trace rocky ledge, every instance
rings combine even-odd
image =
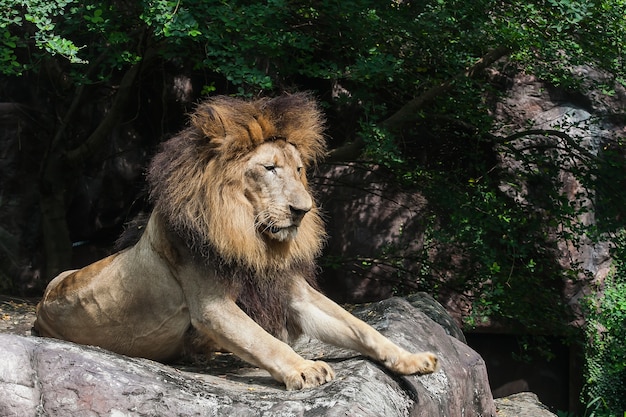
[[[495,416],[495,407],[490,391],[484,362],[478,354],[453,336],[459,329],[445,329],[405,299],[395,298],[356,308],[352,312],[410,351],[429,350],[439,354],[442,369],[433,375],[403,377],[391,374],[379,365],[352,352],[332,347],[313,340],[300,340],[295,348],[306,357],[326,360],[335,368],[337,379],[318,388],[288,393],[265,372],[241,362],[231,355],[218,355],[204,366],[198,363],[166,365],[142,359],[124,357],[103,350],[50,339],[4,333],[0,335],[0,415],[5,416],[212,416],[428,416]],[[430,297],[424,296],[411,299],[415,305],[433,304],[428,311],[439,323],[442,318],[436,316],[442,311]]]

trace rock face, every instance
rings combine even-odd
[[[548,410],[547,407],[540,402],[536,394],[529,392],[523,392],[495,400],[498,417],[556,417],[556,415]]]
[[[382,367],[352,352],[332,347],[313,340],[300,340],[295,349],[306,357],[326,360],[335,368],[337,379],[319,388],[289,393],[265,372],[245,364],[230,355],[217,355],[207,368],[165,365],[142,359],[123,357],[97,348],[81,346],[57,340],[0,333],[0,416],[63,416],[74,415],[105,416],[348,416],[449,416],[496,416],[483,359],[479,355],[405,300],[396,298],[370,305],[357,307],[354,313],[371,324],[397,343],[412,350],[431,350],[439,355],[442,369],[433,375],[401,377],[387,373]]]
[[[441,325],[448,334],[456,338],[462,342],[467,344],[466,337],[453,319],[447,312],[444,307],[428,294],[423,292],[419,292],[406,296],[405,299],[413,306],[428,316],[432,320]]]
[[[392,246],[397,261],[403,258],[402,271],[418,274],[421,265],[413,260],[422,249],[425,223],[421,214],[426,203],[421,194],[400,189],[388,171],[372,164],[350,163],[345,165],[323,164],[319,165],[319,174],[312,179],[312,184],[318,195],[318,202],[325,212],[329,238],[322,262],[324,266],[320,282],[327,294],[339,302],[356,303],[389,298],[394,292],[394,287],[403,284],[397,278],[397,269],[383,262],[367,262],[365,258],[375,259]],[[332,262],[333,255],[341,254],[340,261]]]

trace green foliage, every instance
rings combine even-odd
[[[504,31],[516,46],[513,56],[528,68],[529,72],[557,85],[576,86],[578,81],[571,76],[571,65],[593,65],[605,68],[617,76],[625,71],[616,53],[616,46],[623,41],[626,34],[626,27],[624,21],[626,6],[623,1],[601,0],[586,1],[572,0],[541,0],[537,1],[514,3],[502,10]]]
[[[452,273],[455,279],[447,280],[446,285],[468,296],[473,304],[472,312],[467,318],[467,323],[471,328],[489,319],[495,319],[510,326],[540,334],[563,334],[568,318],[568,310],[562,302],[559,294],[565,273],[556,262],[556,243],[546,228],[547,218],[539,209],[529,204],[517,204],[505,193],[490,184],[486,178],[471,178],[464,180],[440,175],[431,179],[423,189],[431,204],[433,222],[428,225],[427,231],[429,245],[424,248],[429,274],[434,277]],[[443,293],[450,288],[442,287]]]
[[[135,3],[61,0],[50,2],[36,0],[0,1],[1,62],[4,73],[19,73],[45,56],[59,55],[75,65],[91,62],[109,46],[109,63],[132,62],[137,55],[136,39],[143,39],[145,44],[158,43],[159,53],[173,61],[187,61],[199,68],[223,75],[242,95],[283,88],[300,77],[338,80],[350,85],[352,100],[370,98],[382,91],[399,99],[414,95],[420,88],[454,76],[472,64],[490,48],[501,46],[511,47],[517,60],[533,71],[557,83],[572,83],[570,64],[579,62],[599,64],[621,74],[619,47],[624,38],[624,4],[619,1],[536,0],[531,2],[459,1],[395,2],[364,0],[337,3],[333,1],[308,2],[276,0],[262,2],[232,1],[144,1]],[[31,55],[21,55],[25,47]]]
[[[87,63],[84,59],[80,58],[79,52],[82,47],[77,46],[70,40],[59,34],[57,24],[63,18],[73,1],[69,0],[58,0],[53,2],[45,1],[10,1],[2,0],[0,6],[5,11],[0,18],[0,31],[3,31],[3,40],[0,49],[0,67],[3,73],[9,75],[18,75],[22,73],[24,66],[19,60],[15,52],[18,47],[22,46],[28,42],[27,38],[18,36],[16,29],[27,25],[34,29],[27,34],[33,36],[35,46],[53,56],[58,54],[66,58],[73,63]],[[24,13],[19,13],[21,8]]]
[[[586,305],[587,314],[586,333],[587,343],[585,347],[585,387],[582,394],[583,403],[588,404],[588,412],[595,416],[612,417],[622,416],[626,411],[626,346],[624,342],[624,329],[626,329],[626,231],[622,231],[614,240],[615,246],[614,257],[615,263],[612,271],[607,278],[601,291],[588,297]]]

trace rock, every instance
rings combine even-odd
[[[556,417],[556,415],[549,411],[547,407],[540,402],[536,394],[529,392],[522,392],[505,397],[496,399],[495,401],[498,417]]]
[[[337,379],[318,388],[292,392],[287,391],[264,371],[247,365],[230,355],[216,355],[208,368],[189,367],[182,364],[170,366],[143,359],[124,357],[98,348],[82,346],[58,340],[0,333],[0,416],[56,416],[79,415],[102,416],[203,416],[218,415],[241,416],[427,416],[496,416],[483,359],[404,299],[394,298],[381,302],[355,308],[354,313],[371,324],[400,345],[413,350],[431,350],[439,355],[442,369],[433,375],[402,377],[388,373],[384,368],[350,351],[332,347],[310,339],[300,340],[295,348],[306,357],[326,360],[335,368]]]
[[[321,262],[323,266],[320,283],[325,292],[335,300],[344,303],[358,303],[389,298],[397,288],[405,289],[407,274],[418,276],[423,265],[415,260],[423,248],[424,227],[427,223],[423,218],[426,201],[418,192],[400,189],[395,178],[383,167],[368,163],[322,164],[318,168],[319,172],[312,180],[312,186],[325,213],[326,227],[329,237]],[[375,259],[385,259],[385,253],[392,250],[394,262],[401,262],[401,279],[398,274],[398,269],[389,262],[379,262]]]
[[[465,336],[460,328],[441,304],[436,301],[433,297],[428,294],[423,292],[419,292],[410,295],[405,298],[410,304],[428,316],[432,320],[439,324],[451,336],[456,338],[462,342],[467,343]]]
[[[36,305],[38,301],[33,299],[27,299],[0,295],[0,333],[11,333],[21,335],[31,335],[31,332],[35,318],[35,313]]]

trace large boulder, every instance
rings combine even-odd
[[[536,394],[529,392],[523,392],[500,398],[495,400],[498,417],[557,417],[557,415],[553,413],[543,404],[539,400]]]
[[[355,308],[353,312],[399,344],[412,350],[431,350],[441,357],[441,370],[432,375],[403,377],[391,374],[381,366],[350,351],[332,347],[310,339],[301,339],[295,348],[306,357],[323,359],[331,363],[337,374],[336,380],[318,388],[293,392],[287,391],[264,371],[250,366],[229,355],[217,355],[207,368],[182,364],[170,366],[143,359],[124,357],[98,348],[82,346],[58,340],[0,333],[0,416],[65,416],[69,415],[110,416],[258,416],[460,416],[496,416],[484,362],[479,355],[405,300],[396,298]]]

